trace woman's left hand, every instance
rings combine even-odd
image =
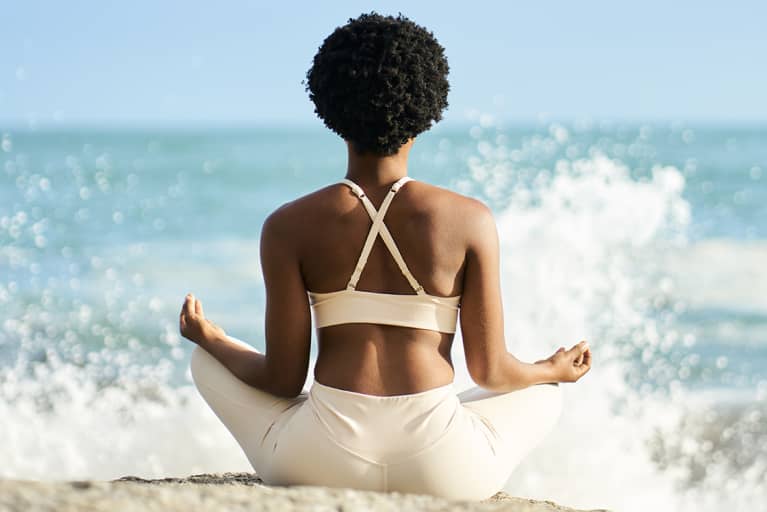
[[[196,344],[221,338],[226,336],[223,329],[205,317],[203,312],[202,303],[190,293],[186,297],[180,315],[180,334]]]

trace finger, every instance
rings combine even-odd
[[[590,351],[588,351],[583,354],[583,363],[578,367],[577,367],[581,374],[582,375],[589,371],[591,367],[591,362],[592,360]]]
[[[592,357],[590,349],[587,349],[583,354],[583,364],[589,366],[591,365]]]
[[[195,299],[195,311],[197,315],[205,317],[204,316],[204,315],[201,301],[199,299]]]
[[[183,315],[185,312],[187,308],[187,300],[190,294],[187,294],[187,296],[185,296],[184,300],[182,303],[181,312],[180,310],[180,315]]]
[[[192,294],[188,294],[185,299],[184,308],[184,312],[192,317],[195,313],[194,304],[194,298]]]
[[[574,345],[573,345],[569,351],[567,351],[568,355],[572,356],[574,359],[578,357],[587,347],[587,343],[586,341],[582,341],[578,343]]]

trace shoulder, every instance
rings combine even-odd
[[[268,215],[264,221],[262,229],[262,236],[287,235],[295,235],[299,229],[317,216],[323,206],[335,204],[333,196],[343,193],[343,188],[337,184],[331,184],[280,205]]]
[[[424,182],[410,183],[415,186],[410,190],[414,204],[418,204],[431,220],[432,226],[453,242],[462,245],[467,254],[477,254],[495,250],[498,244],[498,234],[495,219],[491,208],[483,201],[445,188]]]
[[[488,209],[485,203],[478,199],[464,195],[449,189],[423,181],[418,181],[414,180],[412,190],[418,193],[427,194],[436,199],[452,204],[465,212],[475,212],[478,210]]]
[[[498,235],[496,223],[492,210],[487,204],[480,200],[475,198],[465,196],[461,196],[463,199],[461,214],[456,220],[462,227],[464,233],[466,233],[466,243],[467,251],[472,254],[488,250],[495,250],[498,244]]]
[[[397,193],[409,196],[408,203],[418,211],[439,222],[445,223],[466,234],[467,240],[486,236],[490,230],[495,230],[495,223],[491,209],[481,200],[455,192],[449,189],[419,180],[414,180]],[[337,183],[333,183],[281,205],[269,214],[264,222],[262,233],[266,236],[278,236],[283,235],[292,237],[328,216],[336,216],[340,213],[345,213],[348,208],[356,206],[357,202],[349,188]],[[343,197],[348,197],[350,201],[343,201]]]
[[[330,194],[338,193],[341,188],[334,184],[332,184],[282,204],[269,214],[263,224],[275,227],[283,226],[309,213],[318,206],[325,204]]]
[[[492,211],[482,200],[461,194],[446,188],[424,182],[416,182],[412,190],[413,194],[421,194],[425,201],[444,211],[454,225],[470,228],[496,226]]]
[[[499,241],[497,227],[493,212],[489,206],[482,200],[439,187],[432,186],[439,194],[439,202],[444,205],[442,218],[447,220],[448,225],[451,226],[453,235],[457,240],[461,240],[467,255],[477,256],[483,254],[489,254],[498,250]]]

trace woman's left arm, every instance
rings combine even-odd
[[[266,293],[265,331],[266,353],[255,352],[230,339],[223,330],[205,318],[201,303],[191,294],[187,296],[181,318],[181,330],[183,335],[213,355],[242,381],[254,387],[281,397],[294,397],[301,393],[307,377],[311,337],[311,315],[308,297],[301,273],[294,231],[286,221],[285,206],[270,214],[263,225],[260,244],[260,257]]]

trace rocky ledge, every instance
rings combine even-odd
[[[536,512],[608,512],[603,509],[584,510],[571,508],[546,500],[535,500],[511,496],[502,492],[486,500],[477,502],[450,501],[430,496],[391,492],[387,493],[306,486],[281,487],[264,485],[258,477],[251,473],[225,473],[221,474],[198,474],[183,478],[143,479],[132,475],[109,481],[82,480],[78,481],[58,481],[0,480],[0,509],[4,512],[133,512],[194,512],[283,511],[287,510],[310,511],[392,511],[483,511]]]

